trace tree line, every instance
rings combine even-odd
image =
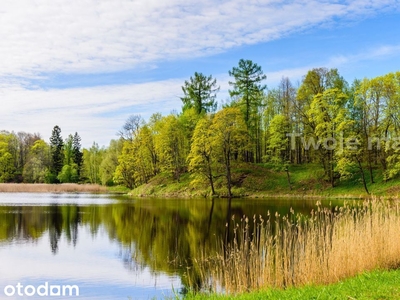
[[[370,79],[355,80],[350,84],[340,75],[337,69],[315,68],[306,73],[297,87],[287,77],[283,77],[278,87],[269,90],[265,84],[266,77],[261,67],[252,61],[243,59],[228,72],[231,77],[228,103],[217,109],[216,97],[219,89],[216,79],[197,72],[182,85],[182,111],[165,116],[155,113],[146,123],[139,115],[132,115],[121,130],[119,143],[121,154],[115,156],[115,144],[113,148],[115,167],[112,180],[132,188],[147,182],[158,173],[165,173],[178,182],[181,174],[190,172],[194,182],[208,183],[212,194],[216,193],[214,183],[217,178],[224,178],[226,196],[232,196],[232,170],[243,164],[267,164],[277,170],[287,171],[290,186],[289,170],[292,164],[319,164],[324,172],[323,179],[333,187],[343,179],[358,176],[368,194],[367,183],[375,183],[374,170],[380,171],[384,181],[395,179],[400,174],[400,145],[399,141],[400,117],[400,72],[392,73]]]
[[[38,132],[34,134],[22,132],[17,133],[4,131],[0,132],[0,182],[52,183],[56,183],[79,182],[84,180],[83,156],[85,151],[82,152],[81,145],[81,139],[78,133],[69,136],[64,140],[61,135],[61,128],[56,125],[53,129],[49,143],[43,140]]]
[[[367,183],[375,183],[374,170],[380,170],[385,181],[395,179],[400,173],[400,145],[398,135],[400,127],[400,72],[390,73],[370,79],[356,79],[350,84],[340,75],[337,69],[317,68],[308,71],[297,86],[284,76],[276,88],[268,89],[265,83],[267,78],[260,66],[250,60],[242,60],[228,72],[231,78],[228,102],[218,106],[217,97],[220,87],[213,77],[196,72],[182,86],[182,110],[165,116],[155,112],[146,122],[140,115],[131,115],[126,121],[116,138],[105,148],[100,148],[95,142],[91,148],[80,150],[80,140],[77,134],[62,141],[55,126],[49,145],[37,135],[2,133],[0,137],[0,181],[22,180],[29,182],[87,182],[108,185],[122,184],[132,189],[147,182],[156,175],[162,173],[179,182],[182,174],[190,172],[194,183],[208,184],[212,194],[216,194],[215,180],[223,177],[225,194],[232,197],[232,170],[243,164],[267,164],[278,170],[287,172],[289,177],[290,166],[297,164],[320,164],[324,172],[324,180],[333,187],[346,177],[359,176],[367,192]]]

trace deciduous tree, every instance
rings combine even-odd
[[[193,172],[194,175],[199,175],[204,178],[207,179],[210,185],[212,194],[213,196],[215,194],[214,179],[214,162],[212,140],[212,134],[211,127],[212,121],[209,116],[204,116],[197,124],[194,132],[191,145],[191,149],[188,158],[188,165],[189,171]],[[195,180],[198,178],[195,176]]]
[[[35,141],[28,154],[27,161],[24,166],[23,176],[25,182],[38,183],[42,183],[46,182],[46,175],[48,174],[50,167],[50,149],[48,144],[44,140],[40,139]]]
[[[223,167],[226,180],[227,194],[230,199],[232,196],[232,162],[240,161],[240,153],[241,153],[248,148],[249,141],[247,127],[241,111],[237,108],[228,107],[230,108],[225,108],[216,113],[211,126],[212,136],[212,146],[215,157]]]
[[[171,174],[174,179],[179,181],[180,175],[185,169],[185,162],[187,155],[185,152],[185,138],[183,128],[175,115],[170,115],[161,119],[158,125],[159,130],[155,138],[155,147],[160,164],[161,171],[168,172]]]

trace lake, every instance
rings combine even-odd
[[[80,299],[157,299],[184,293],[189,286],[185,272],[190,265],[191,258],[199,257],[203,252],[207,255],[215,252],[219,242],[230,239],[232,235],[230,225],[232,218],[239,220],[242,216],[267,215],[268,211],[273,215],[277,212],[282,215],[287,214],[291,207],[297,212],[308,214],[316,205],[316,200],[292,199],[235,199],[230,202],[226,199],[217,199],[213,201],[204,199],[137,199],[114,197],[108,195],[0,193],[0,299],[42,299],[47,296],[52,299],[67,299],[64,295],[76,295],[79,291],[79,297],[68,297]]]

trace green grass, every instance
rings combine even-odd
[[[258,197],[283,196],[310,197],[324,197],[341,198],[366,197],[367,194],[363,187],[360,174],[355,174],[352,178],[344,180],[336,180],[334,189],[324,178],[324,173],[322,167],[318,164],[291,165],[289,168],[291,181],[291,190],[289,186],[286,172],[276,170],[273,166],[265,164],[242,164],[233,169],[232,175],[234,185],[233,190],[233,194],[237,196]],[[207,181],[202,182],[198,180],[194,184],[193,177],[188,172],[181,175],[179,182],[172,179],[170,174],[159,174],[153,178],[147,183],[131,191],[132,196],[180,197],[211,197],[211,192]],[[390,196],[397,197],[400,192],[399,179],[393,179],[385,183],[380,170],[374,170],[374,175],[375,183],[371,184],[368,172],[365,172],[368,183],[368,189],[372,195],[381,196]],[[224,183],[224,177],[220,176],[215,181],[215,187],[218,195],[227,195]]]
[[[356,277],[344,280],[335,284],[323,286],[307,286],[299,288],[290,288],[286,290],[271,289],[271,290],[252,292],[235,296],[226,296],[215,294],[208,295],[206,294],[190,294],[183,298],[196,300],[207,299],[217,299],[215,300],[230,299],[252,300],[259,299],[286,299],[290,300],[297,299],[355,299],[359,300],[364,299],[400,299],[400,270],[392,270],[390,271],[375,271],[362,274]]]
[[[206,187],[200,188],[196,188],[191,186],[191,179],[189,173],[185,173],[181,175],[179,181],[173,180],[170,174],[162,173],[156,176],[150,180],[147,184],[144,184],[132,190],[130,194],[133,196],[143,196],[166,197],[201,197],[207,196],[209,192]]]
[[[118,186],[108,186],[107,189],[109,193],[121,194],[125,194],[129,192],[130,190],[130,189],[126,187],[121,185],[116,185]]]

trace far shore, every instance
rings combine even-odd
[[[106,187],[100,185],[92,184],[78,184],[74,183],[54,184],[47,184],[39,183],[35,184],[29,183],[0,183],[0,193],[107,193],[108,191]]]

